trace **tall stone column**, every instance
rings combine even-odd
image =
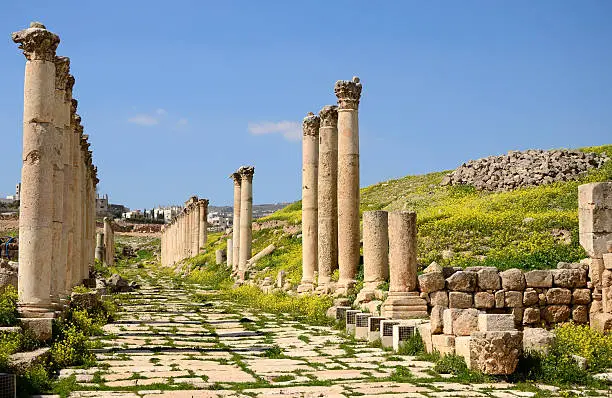
[[[64,303],[60,303],[60,299],[65,297],[65,288],[67,260],[67,244],[64,234],[64,194],[66,182],[65,177],[65,167],[68,149],[65,139],[67,134],[66,127],[70,121],[70,107],[66,102],[66,90],[69,73],[70,62],[68,58],[55,56],[56,71],[55,76],[55,101],[54,122],[56,137],[56,146],[54,150],[53,191],[53,238],[51,258],[51,299],[57,309],[61,308]]]
[[[300,292],[305,292],[312,291],[314,286],[314,273],[317,269],[318,251],[318,169],[319,147],[319,133],[320,121],[319,117],[310,112],[303,121],[302,160],[302,277],[301,282],[297,289]]]
[[[364,302],[371,301],[375,299],[382,299],[382,292],[379,288],[379,285],[384,282],[388,276],[389,264],[389,260],[388,253],[389,249],[388,230],[388,213],[385,211],[369,211],[363,212],[363,246],[364,268],[364,285],[357,297],[358,302]]]
[[[64,128],[64,143],[66,150],[64,158],[64,194],[63,207],[64,221],[62,234],[63,238],[62,242],[63,248],[66,254],[65,275],[62,293],[64,297],[69,296],[73,285],[73,278],[74,228],[75,223],[74,210],[74,169],[73,165],[74,159],[74,129],[73,120],[76,110],[76,106],[73,106],[72,95],[72,91],[75,81],[74,77],[69,75],[66,82],[66,86],[64,104],[68,113],[68,119]]]
[[[101,262],[105,262],[105,250],[104,243],[105,235],[102,231],[96,234],[96,237],[95,259]]]
[[[416,213],[405,211],[389,212],[388,218],[389,248],[389,292],[388,297],[381,307],[381,315],[394,319],[402,319],[428,316],[427,309],[427,303],[419,295],[417,288],[417,238]]]
[[[24,95],[23,136],[23,160],[21,178],[22,186],[20,200],[19,232],[20,238],[18,283],[19,289],[19,308],[26,326],[30,327],[38,338],[43,340],[51,337],[51,320],[52,316],[50,294],[51,262],[49,257],[52,252],[53,230],[53,183],[54,157],[52,153],[56,146],[57,137],[53,126],[55,85],[55,51],[60,41],[58,36],[47,30],[42,24],[32,23],[29,28],[12,34],[13,41],[19,44],[27,60],[25,71]],[[34,321],[30,318],[41,318]]]
[[[192,256],[197,256],[200,252],[200,226],[201,228],[200,219],[200,207],[198,201],[192,205],[192,229],[193,233],[192,242]]]
[[[232,254],[233,268],[234,270],[238,269],[238,264],[240,260],[240,254],[239,256],[240,246],[240,222],[241,200],[241,178],[240,173],[236,172],[229,176],[233,179],[234,185],[234,191],[233,214],[233,224],[232,228],[233,236],[233,256]]]
[[[114,246],[114,232],[112,228],[112,223],[110,217],[104,217],[103,221],[104,223],[105,250],[105,266],[113,266],[114,264],[115,247]],[[162,242],[164,244],[162,247],[164,253],[165,251],[165,247],[166,239],[163,238],[165,234],[162,234]]]
[[[71,146],[72,154],[71,158],[72,162],[73,178],[72,190],[73,200],[73,239],[71,261],[71,276],[72,280],[71,287],[78,286],[82,280],[81,270],[82,271],[81,263],[82,257],[82,240],[83,236],[82,225],[83,216],[82,211],[82,157],[80,145],[83,128],[80,123],[82,118],[76,113],[78,102],[74,98],[72,101],[72,118],[71,122],[72,134],[72,141]]]
[[[317,290],[323,293],[329,293],[331,288],[331,275],[338,265],[338,221],[337,192],[338,148],[338,131],[337,127],[338,117],[337,106],[325,106],[319,113],[320,120],[319,137],[318,193],[318,283]]]
[[[205,248],[207,244],[207,232],[208,224],[207,220],[208,208],[208,200],[204,199],[200,199],[197,203],[199,209],[198,214],[199,230],[198,241],[198,253],[203,253]],[[231,251],[231,247],[227,252]]]
[[[338,257],[340,274],[336,294],[345,296],[354,287],[356,274],[360,256],[359,203],[360,198],[359,187],[359,134],[358,109],[362,88],[359,78],[355,77],[350,81],[337,81],[334,88],[335,93],[338,99],[338,211]]]
[[[239,258],[239,263],[238,267],[239,273],[239,280],[244,282],[247,269],[247,262],[252,254],[252,204],[253,200],[252,193],[252,181],[254,173],[254,166],[243,166],[238,171],[241,176],[241,193],[240,224],[240,235]]]

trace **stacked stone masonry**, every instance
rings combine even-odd
[[[31,329],[40,340],[51,338],[51,322],[56,311],[64,306],[73,287],[87,280],[94,262],[95,240],[95,193],[98,182],[97,169],[93,164],[88,135],[84,134],[80,116],[76,113],[77,101],[71,96],[75,80],[70,73],[70,59],[55,55],[60,39],[40,23],[34,22],[28,28],[12,34],[13,41],[18,44],[26,58],[24,91],[23,140],[23,160],[21,178],[19,233],[21,244],[19,248],[18,286],[19,308],[23,325]]]
[[[196,196],[191,196],[185,203],[183,210],[162,228],[161,243],[161,264],[164,266],[171,266],[185,259],[193,257],[203,252],[207,242],[207,218],[209,201],[206,199],[200,199]]]

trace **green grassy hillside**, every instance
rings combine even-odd
[[[382,209],[387,210],[412,210],[418,213],[418,251],[419,265],[423,267],[434,261],[444,265],[466,266],[475,265],[492,265],[504,269],[514,267],[527,269],[555,267],[559,261],[576,261],[586,256],[578,241],[577,186],[583,183],[612,180],[612,161],[608,161],[604,166],[575,181],[563,182],[499,193],[477,191],[470,186],[439,186],[440,181],[448,171],[416,176],[409,176],[376,184],[361,190],[361,211]],[[253,254],[273,242],[279,249],[256,265],[258,269],[269,269],[260,276],[275,275],[279,269],[287,270],[291,281],[299,282],[301,269],[301,246],[300,239],[279,229],[267,229],[254,232]],[[297,202],[259,221],[281,220],[291,224],[299,224],[301,219],[301,203]],[[582,148],[581,151],[612,154],[612,145]],[[209,253],[222,246],[224,242],[209,245]]]

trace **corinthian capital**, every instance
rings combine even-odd
[[[303,130],[303,136],[309,136],[318,137],[320,122],[319,116],[315,115],[310,111],[307,116],[303,120],[302,126]]]
[[[19,45],[19,47],[23,52],[27,60],[37,60],[54,61],[55,53],[60,41],[59,36],[47,30],[45,26],[37,22],[32,22],[29,28],[16,32],[12,33],[12,40]]]
[[[362,90],[362,85],[358,77],[354,77],[351,81],[340,80],[336,82],[334,89],[335,95],[337,96],[338,100],[339,109],[352,109],[357,110],[359,106],[359,103]]]
[[[252,180],[254,173],[254,166],[243,166],[239,168],[237,172],[241,175],[242,180],[247,180],[252,181]]]
[[[323,106],[319,113],[320,121],[320,127],[333,127],[337,126],[338,118],[338,106],[334,105]]]
[[[55,76],[55,90],[66,90],[69,77],[70,65],[70,60],[68,57],[56,56],[54,60],[56,69]]]
[[[70,75],[68,75],[68,77],[66,81],[66,85],[65,90],[66,90],[65,99],[67,101],[71,101],[72,99],[72,93],[75,82],[75,80],[74,76]],[[76,111],[76,106],[74,107],[75,111]]]

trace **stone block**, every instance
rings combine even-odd
[[[589,321],[589,313],[588,306],[586,305],[575,305],[573,306],[572,307],[572,320],[577,323],[588,323]]]
[[[523,295],[523,305],[526,306],[531,306],[535,305],[539,303],[539,296],[536,290],[532,288],[527,288],[529,289],[526,289]]]
[[[478,315],[478,331],[482,332],[501,331],[515,330],[514,316],[511,314],[484,314],[482,313]]]
[[[532,327],[525,327],[523,330],[523,348],[525,352],[539,352],[546,353],[548,349],[552,344],[554,340],[554,332],[542,328]]]
[[[380,324],[380,337],[382,346],[386,348],[391,348],[393,345],[393,336],[392,332],[393,330],[393,326],[398,324],[401,322],[398,320],[394,320],[389,319],[385,320],[382,320]]]
[[[466,363],[469,368],[473,368],[475,366],[471,360],[471,351],[470,347],[471,341],[471,336],[455,336],[455,354],[461,357],[463,357]]]
[[[546,295],[546,300],[548,304],[570,304],[572,299],[572,293],[569,289],[563,288],[552,288],[547,290]]]
[[[522,307],[523,305],[523,293],[520,291],[506,291],[505,294],[505,307],[512,308]]]
[[[523,324],[526,325],[531,325],[536,324],[540,322],[540,308],[529,307],[524,309],[523,316]]]
[[[473,306],[473,298],[472,294],[463,292],[455,291],[450,291],[449,294],[449,307],[452,308],[463,308],[461,309],[470,308]]]
[[[522,307],[511,308],[511,314],[513,315],[515,326],[517,326],[517,328],[522,326],[524,313],[524,308]]]
[[[430,302],[431,306],[439,306],[448,307],[449,305],[448,292],[444,290],[440,290],[442,291],[437,291],[430,293]]]
[[[490,332],[476,332],[472,333],[470,343],[470,357],[473,368],[486,374],[497,375],[506,375],[511,374],[515,371],[523,346],[522,332],[516,331],[494,331]]]
[[[578,208],[592,208],[596,207],[607,208],[612,208],[612,182],[598,182],[594,183],[584,184],[578,187]]]
[[[568,305],[548,305],[541,309],[541,318],[545,320],[546,322],[551,323],[555,323],[564,322],[569,320],[571,312]]]
[[[432,335],[432,344],[433,350],[437,351],[442,355],[450,355],[455,354],[455,336],[451,335],[441,334],[436,335]]]
[[[443,328],[444,324],[443,319],[443,314],[446,307],[438,306],[433,306],[431,312],[430,316],[431,328],[431,334],[439,334],[443,333]]]
[[[588,233],[579,233],[579,240],[580,244],[585,250],[590,257],[597,258],[601,258],[603,254],[607,253],[607,247],[606,242],[612,238],[610,233],[604,233],[590,232]]]
[[[590,320],[590,324],[591,328],[602,333],[612,332],[612,314],[608,313],[596,313],[591,316]]]
[[[575,289],[572,293],[572,304],[588,305],[591,301],[591,290],[589,289]]]
[[[49,347],[44,347],[32,351],[20,352],[13,354],[9,357],[9,365],[11,369],[15,372],[19,374],[23,374],[24,373],[33,366],[39,364],[45,364],[49,358],[51,353]]]
[[[477,274],[473,272],[458,271],[451,275],[446,281],[448,285],[448,289],[452,291],[465,292],[471,292],[475,291],[477,283]]]
[[[475,308],[482,309],[490,309],[495,307],[495,296],[493,293],[485,292],[478,292],[474,294],[474,304]]]
[[[581,288],[586,287],[587,283],[587,271],[583,269],[558,269],[552,271],[553,275],[553,282],[554,286],[558,287],[571,288]]]
[[[36,339],[40,341],[46,341],[52,338],[52,326],[53,318],[52,313],[49,316],[41,318],[19,318],[19,320],[23,329],[29,330]]]
[[[509,269],[500,273],[502,289],[506,290],[521,291],[525,289],[526,285],[525,278],[523,273],[520,269],[512,268],[514,269]]]
[[[442,272],[430,272],[418,276],[419,287],[421,292],[430,293],[435,291],[444,290],[446,282]]]
[[[494,267],[480,269],[477,273],[478,285],[481,290],[496,290],[500,289],[501,285],[501,281],[498,270]]]
[[[612,209],[597,207],[591,208],[578,208],[579,216],[579,233],[612,233]]]
[[[548,288],[553,286],[553,276],[551,270],[534,270],[523,273],[525,278],[527,287],[536,288]]]
[[[444,309],[442,313],[443,327],[443,333],[447,335],[454,335],[453,330],[453,322],[455,318],[460,314],[461,309],[452,308],[450,309]]]
[[[418,324],[417,329],[419,334],[425,346],[426,352],[430,353],[433,351],[432,340],[431,324],[429,323],[423,323],[419,325]]]
[[[608,270],[612,270],[612,253],[604,253],[602,257],[603,263],[603,268],[607,269]]]
[[[480,312],[473,308],[468,309],[446,309],[443,313],[443,330],[444,334],[459,336],[465,336],[470,335],[471,332],[478,330],[478,316]]]
[[[505,292],[501,290],[496,292],[495,293],[495,308],[502,309],[500,308],[504,308],[505,304]]]

